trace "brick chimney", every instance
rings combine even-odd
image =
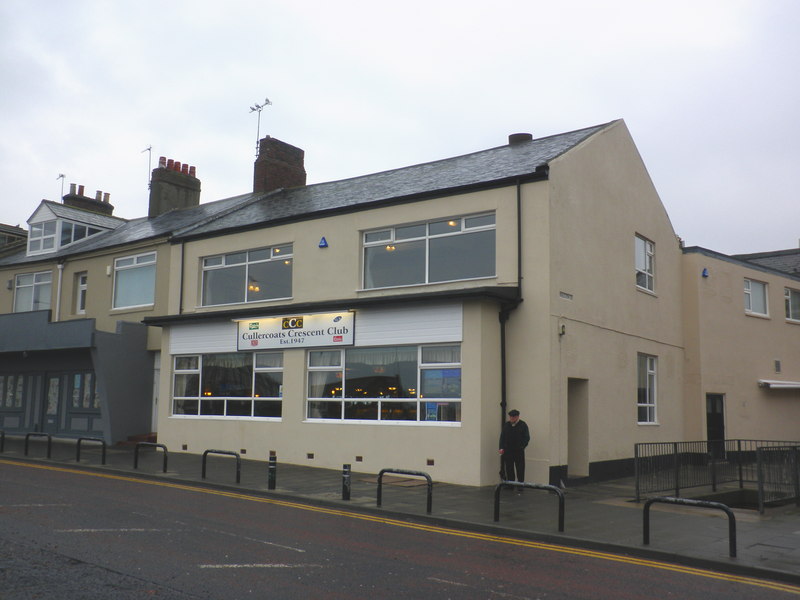
[[[109,203],[110,194],[97,191],[94,199],[84,195],[85,186],[72,183],[70,186],[70,192],[63,196],[62,200],[64,205],[79,209],[98,213],[111,216],[115,207]]]
[[[259,153],[254,165],[254,174],[253,191],[257,193],[266,193],[277,189],[306,186],[306,172],[304,166],[304,150],[266,135],[259,143]]]
[[[199,201],[201,188],[200,181],[196,176],[196,168],[165,157],[160,157],[158,167],[152,171],[150,187],[148,218],[152,218],[172,210],[188,208],[199,205]]]

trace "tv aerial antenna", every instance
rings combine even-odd
[[[257,104],[257,103],[250,107],[250,112],[257,112],[258,114],[257,132],[256,145],[256,152],[255,154],[257,158],[259,153],[260,129],[260,124],[261,112],[264,107],[273,104],[266,96],[264,102],[261,104]]]
[[[148,186],[149,186],[151,178],[152,172],[151,166],[152,158],[152,145],[148,145],[145,149],[140,152],[141,153],[148,152]]]
[[[63,173],[59,173],[56,179],[60,179],[61,181],[61,196],[60,196],[63,200],[64,192],[64,183],[66,175]]]

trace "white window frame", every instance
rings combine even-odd
[[[452,281],[462,281],[476,279],[484,279],[496,276],[496,266],[491,274],[464,278],[431,281],[430,270],[431,257],[430,252],[431,240],[437,239],[447,236],[456,236],[485,231],[496,230],[496,216],[493,212],[432,219],[425,221],[374,229],[363,232],[362,239],[362,289],[376,289],[444,283]],[[424,280],[410,283],[391,284],[384,286],[367,286],[367,249],[384,247],[392,252],[398,244],[417,242],[425,242],[424,275]],[[453,226],[453,231],[435,233],[431,233],[431,226],[441,223],[447,223]],[[398,235],[398,230],[412,229],[416,227],[425,229],[417,235],[407,237]],[[486,218],[492,217],[491,224],[472,225],[468,222]]]
[[[637,356],[637,422],[641,425],[651,425],[658,424],[657,406],[658,386],[658,356],[640,353]],[[641,421],[640,413],[643,409],[646,413],[646,419]],[[645,382],[645,388],[640,387],[640,383],[644,376]],[[643,388],[645,391],[644,398],[641,398],[639,392]]]
[[[58,248],[57,240],[58,240],[59,229],[57,220],[50,220],[31,224],[28,235],[27,255],[43,254],[55,252]],[[52,231],[45,231],[51,227],[52,225]]]
[[[145,253],[116,258],[114,262],[114,278],[112,304],[112,309],[131,309],[143,307],[153,306],[155,302],[155,293],[157,274],[157,252],[148,252]],[[121,275],[127,271],[131,271],[135,269],[148,268],[153,266],[152,298],[149,302],[127,305],[118,304],[118,284],[120,283]]]
[[[200,287],[200,300],[201,306],[220,306],[228,304],[235,304],[271,301],[281,299],[291,298],[291,290],[289,295],[249,300],[250,293],[261,291],[257,288],[253,288],[254,283],[250,275],[250,265],[272,262],[282,261],[293,268],[293,243],[288,243],[254,249],[250,249],[203,257],[201,261],[202,280]],[[243,302],[222,303],[214,304],[206,303],[205,292],[205,279],[207,274],[215,270],[233,267],[241,265],[245,266],[245,276],[242,282],[244,297]],[[264,259],[252,259],[250,254],[256,252],[269,252],[269,257]],[[227,263],[228,257],[243,254],[245,258],[239,262]]]
[[[786,319],[791,321],[800,322],[800,290],[793,289],[788,287],[784,288],[785,310]],[[793,310],[793,306],[798,306],[797,311]],[[792,301],[794,297],[795,302]]]
[[[407,398],[397,398],[365,397],[362,401],[377,402],[377,419],[345,419],[345,406],[347,402],[356,402],[357,398],[345,398],[344,393],[347,369],[346,356],[347,348],[334,349],[324,348],[309,350],[306,357],[306,404],[305,409],[306,421],[324,423],[377,424],[447,426],[460,426],[463,418],[461,411],[463,404],[463,397],[425,398],[422,393],[423,371],[438,369],[457,369],[461,371],[460,380],[463,381],[462,360],[456,363],[424,362],[424,350],[444,346],[457,346],[461,347],[461,343],[445,343],[441,344],[427,344],[415,346],[417,355],[416,380],[415,395]],[[309,391],[309,374],[315,372],[327,372],[333,371],[341,373],[339,393],[336,397],[311,397]],[[417,404],[417,420],[382,420],[382,405],[384,403],[400,403],[405,402]],[[427,403],[458,404],[459,420],[427,420]],[[340,405],[340,418],[309,417],[309,402],[328,402]],[[338,354],[338,364],[315,366],[309,365],[312,352],[322,352]],[[384,346],[373,347],[378,350]],[[360,349],[367,349],[364,347],[356,347]]]
[[[75,275],[76,286],[75,307],[75,314],[86,314],[86,304],[88,288],[88,273],[84,271],[85,272],[80,272]]]
[[[202,388],[203,380],[203,356],[214,353],[173,355],[172,392],[171,417],[177,418],[204,419],[232,419],[282,422],[282,416],[259,416],[254,414],[257,401],[273,402],[280,402],[283,406],[283,384],[280,385],[278,396],[262,397],[255,394],[257,373],[284,373],[284,354],[280,351],[249,352],[252,362],[251,395],[230,397],[205,395]],[[175,395],[175,377],[182,375],[196,375],[198,380],[198,394],[179,396]],[[250,401],[250,415],[228,414],[228,401],[235,402]],[[202,414],[202,401],[215,401],[224,403],[223,414]],[[197,401],[197,411],[193,413],[181,412],[175,412],[178,401]],[[280,366],[258,366],[258,358],[267,355],[280,356]],[[178,360],[195,358],[197,367],[178,368]]]
[[[769,316],[768,303],[768,283],[748,278],[744,278],[744,306],[746,314],[766,317]],[[764,308],[763,312],[753,308],[754,304],[753,300],[760,296],[763,301]],[[756,290],[761,289],[763,293],[759,294]],[[753,295],[758,294],[758,296]]]
[[[30,312],[34,310],[46,310],[50,308],[52,303],[52,271],[43,271],[41,272],[27,273],[15,275],[15,287],[13,312]],[[34,302],[37,290],[40,290],[46,287],[50,289],[50,297],[46,307],[42,308],[34,308]],[[19,296],[20,290],[29,288],[31,289],[30,302],[26,307],[20,306]],[[30,283],[21,283],[21,279],[30,277]]]
[[[638,288],[651,292],[655,292],[655,244],[650,240],[636,233],[635,240],[635,280]],[[644,280],[644,285],[640,284],[640,279]]]

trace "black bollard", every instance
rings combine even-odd
[[[351,464],[343,464],[342,481],[342,500],[350,500],[351,492]]]
[[[277,463],[277,459],[275,455],[269,456],[268,473],[268,489],[273,491],[276,487],[276,479]]]

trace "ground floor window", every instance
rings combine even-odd
[[[307,419],[317,419],[383,421],[428,421],[461,422],[461,368],[460,345],[450,345],[374,347],[308,351]]]
[[[644,423],[649,424],[656,423],[657,369],[657,357],[639,353],[637,366],[638,374],[637,417],[640,424]]]
[[[9,375],[0,375],[0,408],[22,408],[23,404],[23,399],[24,379],[23,375],[7,374]]]
[[[222,417],[280,418],[282,414],[283,352],[261,352],[255,353],[235,352],[225,353],[174,356],[173,375],[173,415],[192,415]]]

